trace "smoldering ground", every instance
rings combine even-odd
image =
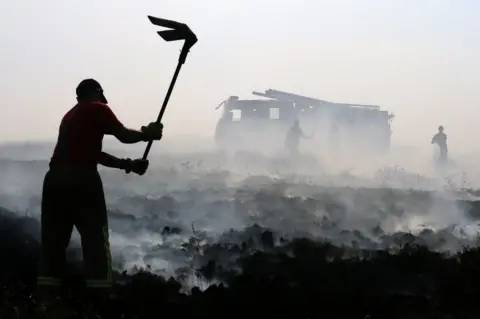
[[[119,270],[150,266],[152,271],[168,276],[187,276],[186,285],[199,284],[189,280],[195,277],[195,270],[213,261],[227,269],[236,269],[236,261],[246,250],[230,250],[231,245],[249,244],[254,249],[265,250],[265,239],[271,249],[281,249],[282,244],[296,238],[307,238],[318,241],[326,241],[338,246],[350,247],[350,254],[358,254],[364,250],[398,249],[407,243],[416,243],[428,246],[432,250],[455,253],[467,246],[477,246],[478,214],[475,193],[464,186],[476,183],[465,179],[465,173],[458,169],[450,171],[448,176],[425,174],[400,168],[400,163],[389,162],[388,158],[370,165],[363,165],[359,161],[329,169],[326,159],[320,165],[313,155],[293,160],[283,156],[268,156],[251,153],[237,153],[234,157],[212,150],[194,153],[176,152],[162,150],[162,154],[152,155],[150,171],[144,176],[126,175],[115,170],[101,169],[109,209],[110,237],[115,268]],[[1,163],[2,177],[0,186],[2,206],[19,217],[39,217],[41,185],[48,162],[43,160],[3,159]],[[81,259],[78,234],[73,234],[70,258]],[[39,233],[38,224],[30,223],[23,228],[38,240]],[[375,170],[370,166],[384,164]],[[265,236],[265,229],[271,232]]]
[[[149,173],[141,177],[101,168],[109,210],[110,236],[115,272],[115,298],[106,304],[100,303],[97,313],[112,317],[150,318],[159,313],[173,317],[190,318],[194,316],[224,317],[224,312],[234,310],[238,318],[262,311],[274,315],[293,310],[298,318],[313,318],[330,314],[345,318],[360,318],[370,315],[374,318],[412,318],[412,314],[435,318],[437,314],[477,314],[478,251],[464,249],[477,246],[477,223],[480,213],[476,188],[475,167],[466,165],[465,171],[454,167],[441,175],[425,169],[429,162],[424,158],[415,160],[399,152],[391,157],[368,160],[366,156],[346,157],[336,161],[310,153],[293,160],[281,154],[262,155],[249,152],[226,155],[198,143],[189,145],[196,151],[186,152],[188,143],[168,147],[167,142],[153,149]],[[21,151],[26,146],[11,146],[0,161],[0,260],[0,280],[5,288],[0,314],[31,313],[36,306],[31,297],[39,254],[39,214],[41,185],[52,146],[41,147],[28,145],[29,155]],[[80,319],[91,309],[84,297],[67,293],[61,297],[60,309]],[[75,232],[67,255],[73,271],[81,270],[79,239]],[[144,150],[140,145],[127,152],[123,149],[109,149],[114,155],[136,157]]]

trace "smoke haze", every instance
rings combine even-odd
[[[0,5],[2,56],[0,60],[3,114],[0,120],[0,140],[55,139],[60,118],[74,104],[74,88],[82,78],[93,77],[101,81],[112,106],[125,124],[137,127],[155,118],[174,69],[180,44],[166,44],[154,34],[156,30],[146,19],[146,15],[155,15],[187,22],[197,34],[200,40],[191,53],[181,74],[165,118],[166,139],[181,135],[212,136],[215,123],[219,115],[213,108],[229,95],[251,97],[251,91],[274,88],[332,101],[379,105],[395,114],[393,141],[398,144],[421,147],[426,145],[439,124],[444,125],[450,141],[452,153],[471,153],[479,129],[477,124],[479,99],[477,83],[480,27],[476,18],[480,5],[474,0],[453,1],[433,0],[420,1],[307,1],[181,1],[99,1],[89,0],[74,3],[26,0],[21,2],[2,1]]]
[[[163,43],[157,36],[146,15],[153,15],[186,22],[196,33],[200,41],[192,50],[180,75],[164,119],[164,140],[153,147],[150,171],[143,177],[127,175],[114,170],[101,169],[110,215],[112,245],[118,268],[146,264],[170,272],[195,262],[188,240],[192,237],[208,242],[237,241],[242,234],[227,233],[232,229],[240,231],[255,224],[270,228],[287,238],[303,236],[327,238],[335,243],[370,248],[392,247],[394,234],[400,231],[419,233],[425,228],[431,229],[422,235],[432,248],[454,252],[467,244],[476,245],[477,225],[467,204],[477,199],[472,189],[480,188],[479,172],[476,166],[479,156],[476,137],[480,135],[478,82],[480,47],[479,2],[431,0],[372,1],[242,0],[165,1],[87,0],[79,1],[0,1],[0,18],[2,113],[0,120],[0,206],[21,215],[27,214],[38,217],[42,181],[62,117],[75,102],[74,90],[80,79],[92,77],[100,81],[114,111],[126,126],[139,127],[155,119],[177,62],[179,45]],[[378,105],[394,114],[392,150],[388,156],[371,158],[363,154],[330,154],[311,141],[300,146],[307,155],[303,160],[289,161],[278,154],[235,154],[229,157],[215,148],[212,135],[221,112],[214,108],[231,94],[250,99],[252,90],[264,91],[268,87],[336,102]],[[446,176],[437,176],[432,167],[433,151],[430,141],[438,125],[444,125],[454,166]],[[145,145],[126,146],[106,137],[105,148],[118,156],[140,157]],[[165,226],[179,230],[176,234],[165,234]]]

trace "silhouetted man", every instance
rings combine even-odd
[[[442,165],[446,163],[447,161],[448,148],[447,147],[447,136],[444,132],[444,128],[443,126],[439,126],[438,128],[438,132],[434,135],[432,139],[431,144],[436,144],[439,148],[439,153],[438,164]]]
[[[285,146],[288,152],[292,155],[297,155],[300,142],[300,138],[307,138],[300,127],[298,119],[296,119],[290,128],[287,133],[285,142]]]
[[[41,258],[37,283],[40,287],[62,285],[62,279],[66,273],[66,249],[69,243],[74,225],[79,232],[81,239],[86,280],[86,286],[92,288],[111,287],[111,261],[108,234],[107,212],[102,182],[97,169],[97,164],[143,175],[148,167],[148,161],[140,159],[133,160],[117,158],[102,151],[102,143],[104,135],[114,135],[120,142],[129,144],[162,139],[163,124],[151,123],[140,130],[127,129],[117,118],[107,104],[101,85],[93,79],[88,79],[81,82],[76,89],[78,103],[63,117],[59,129],[58,140],[49,164],[50,168],[44,179],[41,210]]]

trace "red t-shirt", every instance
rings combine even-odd
[[[63,164],[84,167],[96,167],[102,148],[103,138],[105,134],[112,134],[118,127],[122,125],[113,112],[107,105],[99,102],[81,102],[76,105],[64,116],[60,125],[57,143],[51,160],[51,164]]]

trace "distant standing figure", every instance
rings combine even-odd
[[[431,144],[435,144],[439,147],[440,155],[439,153],[438,163],[441,164],[445,164],[447,161],[448,148],[447,145],[447,136],[444,132],[444,127],[439,125],[438,129],[438,133],[435,134],[432,139]]]
[[[300,138],[307,138],[300,127],[298,119],[296,119],[290,128],[287,133],[285,142],[285,146],[287,150],[291,155],[295,155],[298,154],[298,150],[300,142]]]

